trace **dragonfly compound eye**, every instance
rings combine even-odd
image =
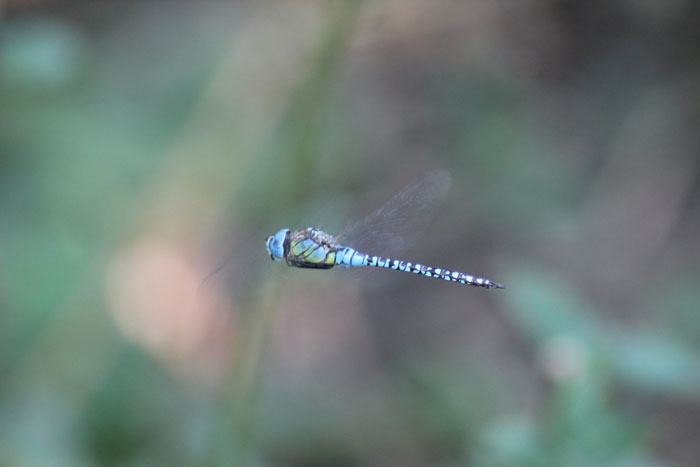
[[[266,245],[268,252],[273,260],[277,261],[281,261],[284,256],[284,242],[288,232],[289,232],[289,229],[282,229],[273,236],[268,237],[266,241]]]

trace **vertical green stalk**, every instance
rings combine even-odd
[[[335,73],[344,55],[361,2],[357,0],[345,0],[330,7],[329,16],[308,74],[293,97],[279,124],[271,136],[269,144],[263,152],[259,170],[275,170],[262,175],[274,177],[279,183],[272,184],[276,190],[261,194],[263,204],[253,208],[260,208],[266,217],[276,215],[275,209],[304,201],[313,187],[307,181],[311,179],[321,155],[320,150]],[[256,416],[260,381],[260,371],[279,298],[274,286],[262,285],[257,297],[252,300],[243,314],[245,321],[243,328],[244,341],[240,357],[229,385],[231,392],[225,399],[222,408],[221,421],[210,465],[247,465],[255,443]]]

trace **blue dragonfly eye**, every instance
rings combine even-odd
[[[284,244],[286,237],[289,232],[289,229],[282,229],[272,236],[269,236],[266,240],[266,246],[267,250],[271,257],[275,261],[281,261],[284,257]]]

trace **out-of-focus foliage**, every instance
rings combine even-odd
[[[253,465],[694,466],[700,456],[700,138],[700,7],[692,1],[520,2],[387,0],[383,1],[211,2],[54,2],[14,0],[0,3],[0,465]],[[314,225],[337,233],[344,223],[369,212],[415,176],[439,166],[452,172],[453,184],[444,207],[406,259],[482,275],[507,285],[505,290],[479,290],[388,271],[374,271],[367,280],[339,271],[291,270],[266,258],[262,240],[278,228]]]

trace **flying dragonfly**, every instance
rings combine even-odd
[[[278,262],[283,260],[291,267],[323,270],[339,266],[347,268],[364,267],[387,268],[483,288],[505,288],[503,285],[484,278],[449,269],[434,267],[367,253],[373,247],[378,253],[383,249],[399,251],[409,244],[412,237],[428,223],[434,210],[443,200],[449,187],[451,176],[445,171],[440,170],[429,173],[405,187],[373,213],[335,237],[319,229],[311,227],[295,230],[284,228],[267,238],[265,244],[271,259]],[[402,227],[404,232],[395,232]]]

